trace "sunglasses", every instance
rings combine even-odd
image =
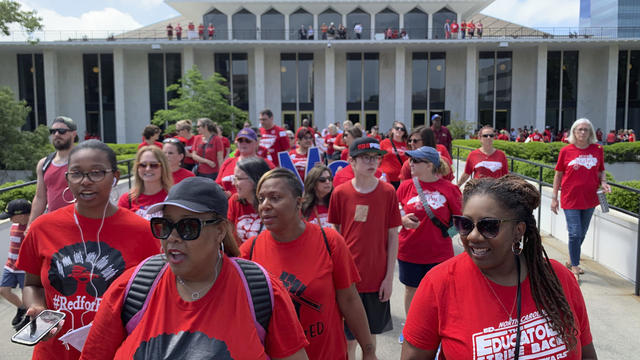
[[[206,220],[202,220],[198,218],[184,218],[174,223],[165,218],[155,217],[150,219],[151,230],[154,237],[164,240],[168,238],[175,227],[175,229],[182,240],[189,241],[197,239],[200,235],[202,228],[207,225],[220,223],[223,219],[221,218]]]
[[[403,127],[395,127],[395,130],[406,132],[406,129]]]
[[[420,139],[410,139],[409,138],[408,143],[417,143],[423,141]]]
[[[477,228],[478,232],[485,238],[489,239],[497,236],[500,230],[501,223],[506,222],[516,222],[520,220],[516,219],[496,219],[492,218],[482,219],[475,223],[469,218],[465,216],[453,215],[453,223],[461,236],[467,236],[472,232],[474,228]]]
[[[56,134],[56,132],[62,135],[66,134],[68,132],[73,131],[70,129],[58,128],[56,129],[49,129],[49,134],[52,135]]]
[[[483,134],[482,137],[487,138],[494,138],[495,136],[495,134]]]
[[[323,183],[329,181],[333,180],[332,179],[330,176],[328,177],[320,177],[316,180],[319,182]]]
[[[168,138],[164,140],[163,139],[163,143],[170,143],[175,144],[180,143],[180,140],[179,140],[175,138]]]
[[[425,159],[411,158],[410,157],[410,162],[415,164],[420,163],[429,163],[429,161]]]
[[[150,168],[153,170],[160,168],[161,164],[162,163],[146,163],[142,162],[144,163],[139,163],[138,167],[146,169],[146,168]]]
[[[238,138],[236,141],[239,143],[251,143],[254,141],[246,138]]]

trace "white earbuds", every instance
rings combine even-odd
[[[117,179],[115,178],[114,177],[112,187],[115,187],[117,183]]]

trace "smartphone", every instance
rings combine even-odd
[[[43,310],[36,318],[32,320],[15,334],[12,336],[11,341],[15,343],[31,346],[36,344],[64,319],[66,315],[61,312],[50,310]]]

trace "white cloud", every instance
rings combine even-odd
[[[577,27],[579,22],[579,12],[580,0],[497,0],[481,12],[484,14],[495,17],[521,25],[532,27]]]

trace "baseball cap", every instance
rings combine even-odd
[[[238,133],[236,137],[236,140],[240,138],[243,138],[248,139],[253,141],[257,141],[257,136],[255,132],[250,128],[242,128]]]
[[[379,155],[383,155],[388,153],[380,148],[380,144],[377,139],[369,137],[362,137],[355,140],[351,145],[349,149],[349,156],[354,157],[367,153],[373,153]]]
[[[411,158],[423,160],[427,160],[432,163],[437,169],[440,165],[440,155],[437,150],[431,147],[427,146],[423,146],[415,150],[410,151],[406,151],[405,154]]]
[[[16,199],[8,202],[7,208],[5,212],[0,213],[0,220],[7,219],[15,215],[30,214],[31,210],[31,205],[28,200],[22,199]]]
[[[441,118],[441,115],[437,114],[435,114],[431,117],[431,121],[432,121],[438,118]]]
[[[174,185],[169,191],[168,195],[164,201],[153,205],[147,209],[147,213],[151,214],[160,210],[167,205],[172,205],[197,213],[215,213],[221,217],[227,218],[228,201],[223,189],[211,179],[203,177],[189,177]]]
[[[53,120],[52,125],[56,123],[62,123],[66,125],[70,130],[75,131],[77,130],[77,126],[74,121],[70,118],[65,116],[58,116]]]

